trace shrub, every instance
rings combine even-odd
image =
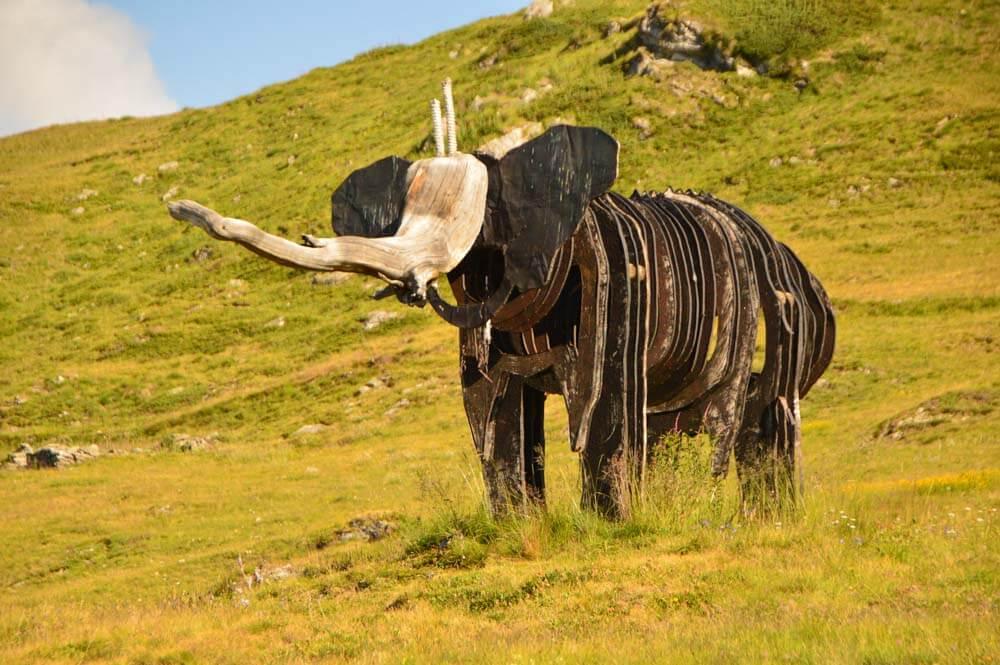
[[[726,31],[736,37],[739,52],[754,62],[768,61],[782,56],[789,57],[801,56],[818,50],[837,38],[850,34],[874,21],[878,14],[878,5],[870,0],[711,0],[711,9],[725,25]]]

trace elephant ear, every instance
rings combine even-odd
[[[392,236],[398,229],[407,189],[407,173],[411,162],[392,155],[350,174],[331,196],[332,212],[332,227],[338,236],[352,235],[370,238]]]
[[[509,228],[495,235],[509,237],[505,254],[505,277],[523,292],[543,285],[548,277],[552,261],[557,251],[574,233],[590,201],[609,190],[617,177],[619,144],[614,138],[597,128],[556,125],[536,138],[508,152],[499,162],[499,216]]]

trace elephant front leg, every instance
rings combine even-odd
[[[594,409],[586,441],[581,452],[582,504],[614,519],[626,518],[632,513],[634,500],[641,494],[646,460],[647,423],[645,409],[646,383],[644,374],[636,374],[612,359],[605,364],[601,392]]]
[[[485,430],[484,445],[481,458],[490,503],[494,514],[502,515],[513,510],[522,510],[533,503],[544,504],[545,495],[544,474],[544,394],[525,385],[523,377],[505,373],[498,381],[498,389]]]
[[[612,518],[625,518],[631,514],[634,500],[641,494],[646,458],[647,360],[649,287],[646,277],[648,262],[641,233],[624,217],[609,213],[596,223],[590,220],[588,242],[581,254],[581,272],[585,275],[580,334],[574,366],[562,372],[571,424],[579,421],[573,447],[581,451],[582,503]]]
[[[545,495],[544,472],[544,394],[526,385],[523,377],[503,371],[495,371],[489,374],[481,372],[474,354],[463,353],[463,394],[466,411],[481,464],[489,502],[494,514],[501,515],[514,510],[522,510],[529,505],[544,503]],[[463,332],[463,350],[469,352],[474,350],[474,334]]]

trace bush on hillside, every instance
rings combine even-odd
[[[870,0],[709,0],[709,11],[718,16],[728,33],[735,36],[739,52],[753,62],[767,61],[781,56],[790,57],[805,55],[824,47],[837,38],[851,33],[873,21],[878,16],[878,4]]]

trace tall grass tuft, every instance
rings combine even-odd
[[[494,519],[483,502],[461,507],[450,498],[440,501],[434,517],[412,526],[405,551],[422,562],[450,566],[457,561],[475,561],[474,565],[481,563],[480,552],[485,558],[485,551],[469,544],[474,543],[502,555],[534,559],[572,548],[597,549],[625,545],[641,546],[655,542],[660,537],[677,538],[690,542],[690,536],[732,527],[737,521],[749,519],[741,515],[739,496],[735,484],[713,478],[711,474],[712,445],[707,436],[689,437],[666,437],[650,461],[642,492],[633,499],[631,513],[622,520],[610,520],[574,501],[565,501],[542,507],[533,504]],[[768,520],[777,513],[769,511]]]

